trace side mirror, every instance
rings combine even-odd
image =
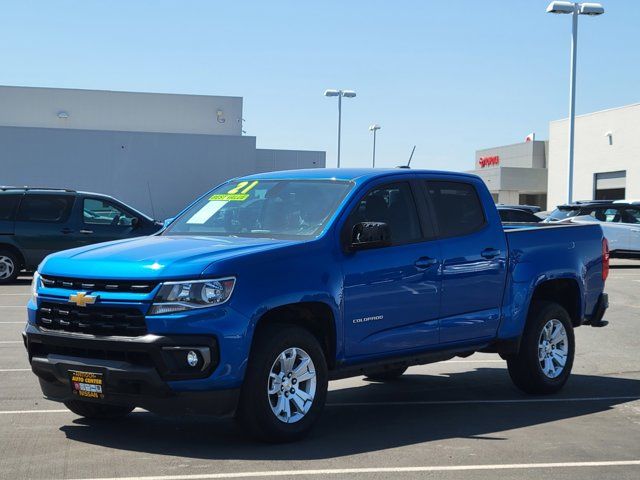
[[[383,247],[389,246],[392,244],[391,239],[391,232],[388,224],[381,222],[362,222],[354,225],[353,227],[350,248],[350,250],[359,250]]]
[[[140,219],[137,217],[133,217],[131,220],[131,227],[134,229],[140,226]]]

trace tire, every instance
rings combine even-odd
[[[392,381],[396,380],[406,372],[407,367],[398,367],[389,369],[381,370],[366,370],[364,371],[366,379],[371,381],[384,382]]]
[[[328,371],[323,351],[317,339],[307,330],[292,326],[275,325],[268,326],[258,333],[249,360],[241,392],[237,414],[238,420],[247,433],[260,440],[272,443],[291,442],[307,435],[320,415],[325,403],[328,384]]]
[[[519,353],[508,357],[507,362],[509,374],[514,384],[524,392],[534,394],[548,394],[557,392],[563,387],[570,375],[573,364],[575,349],[575,341],[572,323],[569,315],[564,308],[554,302],[535,302],[531,306],[521,343]],[[563,366],[560,360],[564,360]]]
[[[9,250],[0,250],[0,284],[9,284],[15,282],[16,279],[21,269],[21,267],[19,259],[15,253]]]
[[[135,408],[130,406],[126,406],[103,404],[86,402],[86,401],[71,400],[63,403],[72,412],[82,417],[90,419],[114,419],[123,417],[129,414]]]

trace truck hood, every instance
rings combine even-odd
[[[97,244],[59,252],[48,256],[39,267],[41,274],[67,277],[97,279],[181,279],[191,277],[198,278],[211,263],[236,256],[279,248],[296,242],[261,238],[174,236],[148,236]]]

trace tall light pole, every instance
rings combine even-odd
[[[568,180],[568,190],[567,199],[570,204],[573,200],[573,182],[574,160],[574,141],[575,119],[575,106],[576,72],[577,40],[578,15],[583,15],[596,16],[604,13],[604,9],[602,5],[598,3],[577,3],[566,1],[553,1],[547,6],[546,13],[563,14],[572,14],[572,29],[570,71],[570,89],[569,94],[570,98],[569,109],[569,127]]]
[[[372,163],[372,167],[375,168],[375,164],[376,146],[376,132],[382,128],[377,124],[373,124],[369,126],[369,131],[373,131],[373,148]]]
[[[350,98],[356,97],[355,91],[349,90],[341,90],[329,89],[324,92],[325,97],[338,97],[338,133],[337,156],[337,167],[340,168],[340,160],[341,138],[341,119],[342,99],[343,97]]]

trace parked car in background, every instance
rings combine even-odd
[[[113,240],[148,235],[154,233],[162,228],[161,224],[129,206],[107,195],[63,189],[32,188],[26,187],[0,187],[0,284],[13,282],[21,270],[35,270],[40,262],[48,255],[57,251]]]
[[[517,206],[513,206],[497,205],[497,209],[502,222],[505,223],[537,223],[542,221],[542,219],[534,214],[530,209],[522,209]]]
[[[600,223],[605,236],[608,240],[612,256],[622,258],[635,258],[640,257],[640,206],[636,202],[622,201],[590,201],[558,206],[544,221],[548,223],[555,222],[588,223]]]

